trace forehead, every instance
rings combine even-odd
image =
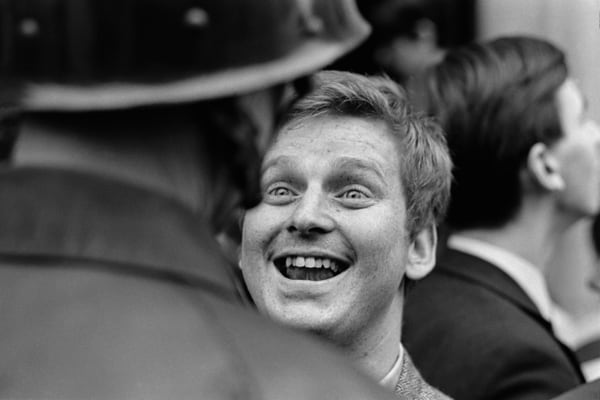
[[[278,134],[274,143],[265,157],[265,162],[283,155],[295,157],[302,153],[303,157],[310,156],[322,159],[326,158],[347,157],[369,160],[377,163],[386,169],[392,166],[398,168],[399,158],[396,144],[385,122],[355,117],[326,115],[291,122],[282,128]]]

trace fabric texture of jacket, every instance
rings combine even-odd
[[[395,392],[398,397],[403,399],[426,400],[451,400],[450,398],[434,388],[427,383],[414,365],[412,360],[406,351],[404,351],[401,370]]]
[[[242,306],[232,275],[205,223],[178,203],[151,191],[92,174],[30,168],[3,168],[0,172],[0,387],[0,398],[15,399],[249,399],[391,399],[395,397],[347,365],[348,361],[335,353],[326,345],[274,325]]]
[[[457,400],[506,400],[515,399],[540,400],[552,398],[582,383],[583,377],[574,354],[554,336],[550,323],[544,319],[528,296],[511,278],[498,268],[479,258],[456,250],[444,249],[437,265],[429,276],[415,284],[408,293],[404,311],[403,342],[423,377],[431,384]]]

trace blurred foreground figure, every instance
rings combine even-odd
[[[551,326],[552,308],[543,273],[547,258],[565,230],[578,220],[592,217],[600,208],[600,132],[596,123],[587,117],[585,99],[569,75],[563,52],[545,41],[523,37],[510,37],[468,46],[449,53],[429,76],[430,111],[438,117],[447,134],[448,143],[455,167],[451,198],[447,219],[451,235],[434,272],[415,287],[408,297],[405,318],[405,343],[426,380],[458,399],[548,399],[580,384],[583,378],[575,355],[555,337]]]
[[[0,5],[2,107],[23,109],[11,162],[0,174],[0,398],[21,399],[387,399],[378,386],[343,364],[348,361],[333,354],[329,348],[277,327],[242,307],[233,276],[213,239],[235,207],[254,205],[258,197],[257,174],[260,153],[270,138],[275,114],[287,89],[285,83],[323,66],[361,41],[369,31],[349,1],[313,2],[285,0],[242,1],[116,0],[2,1]]]
[[[450,192],[451,162],[442,132],[437,124],[414,113],[397,85],[389,79],[327,70],[316,76],[316,88],[292,108],[263,162],[262,179],[263,196],[260,204],[247,212],[244,220],[241,265],[248,288],[259,310],[270,317],[287,325],[312,332],[332,342],[348,354],[355,364],[402,399],[435,400],[449,399],[424,381],[400,343],[404,292],[407,280],[422,279],[435,265],[436,222],[444,213]]]

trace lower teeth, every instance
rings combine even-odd
[[[317,281],[329,279],[336,275],[331,269],[321,268],[302,268],[294,267],[290,266],[285,268],[285,276],[290,279],[295,280],[304,280]]]

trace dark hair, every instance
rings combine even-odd
[[[436,116],[446,132],[448,143],[455,168],[447,222],[453,229],[484,228],[493,228],[502,226],[514,216],[520,207],[522,195],[519,173],[525,162],[532,146],[539,142],[550,145],[562,136],[562,132],[556,102],[556,93],[567,77],[567,66],[563,52],[546,41],[529,37],[506,37],[482,43],[474,43],[448,53],[443,61],[429,71],[427,78],[428,84],[427,105],[428,111]]]
[[[442,218],[447,206],[451,182],[451,163],[443,133],[436,122],[413,111],[403,91],[397,84],[387,77],[368,77],[347,72],[335,71],[323,71],[314,77],[315,88],[293,106],[284,119],[283,124],[301,123],[303,120],[324,115],[351,116],[385,122],[393,139],[397,143],[400,154],[400,172],[407,208],[407,230],[412,238],[428,225],[434,224]]]

